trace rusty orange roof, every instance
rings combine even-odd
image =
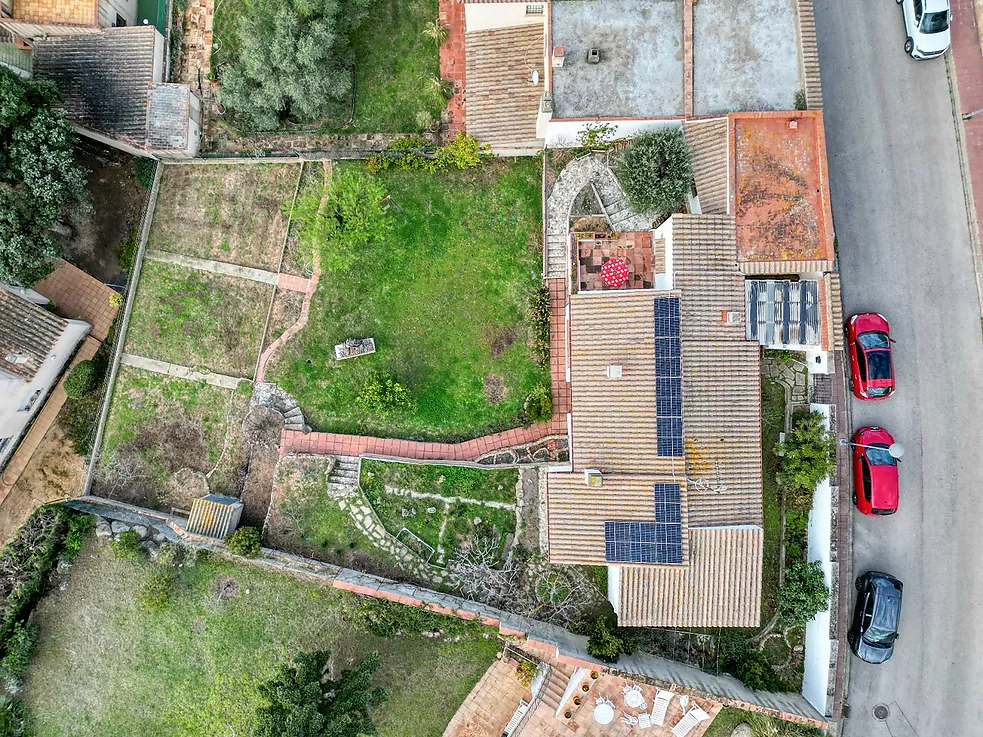
[[[98,0],[14,0],[12,18],[42,24],[59,24],[85,26],[96,26],[98,21]]]
[[[738,113],[729,115],[730,168],[731,172],[730,211],[736,217],[738,261],[743,262],[831,262],[834,258],[832,223],[823,121],[821,111],[794,111],[790,112]]]

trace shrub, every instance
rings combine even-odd
[[[800,90],[795,93],[794,98],[794,109],[798,111],[803,111],[807,109],[807,100],[806,95],[804,90]]]
[[[255,557],[260,553],[261,543],[259,531],[255,527],[245,526],[237,529],[232,534],[225,538],[225,544],[227,549],[231,552],[238,555],[249,558]]]
[[[818,562],[807,563],[803,561],[797,561],[786,568],[784,580],[778,591],[779,614],[786,626],[803,626],[817,614],[828,607],[830,592],[825,583],[823,572]]]
[[[542,283],[533,293],[530,302],[534,334],[534,353],[541,366],[549,366],[551,342],[551,304],[549,288],[546,283]]]
[[[73,512],[67,515],[68,528],[64,540],[62,550],[62,558],[69,560],[74,560],[82,548],[88,535],[94,526],[95,521],[92,516],[82,513]]]
[[[553,413],[553,408],[550,389],[546,384],[540,384],[532,390],[525,400],[524,409],[525,414],[528,420],[533,423],[538,423],[547,422],[552,419]]]
[[[114,554],[114,557],[118,560],[140,560],[145,554],[145,549],[141,546],[139,536],[134,532],[129,530],[120,533],[117,537],[110,542],[110,547]]]
[[[176,565],[182,560],[183,547],[176,543],[168,541],[162,544],[158,550],[155,560],[156,564],[162,567],[171,567]]]
[[[609,124],[602,124],[589,124],[578,132],[578,146],[574,151],[575,155],[580,156],[594,151],[610,149],[613,144],[613,137],[616,127]]]
[[[777,445],[775,452],[779,457],[778,482],[786,508],[806,510],[811,508],[814,489],[821,481],[829,476],[835,469],[835,438],[824,426],[824,416],[818,412],[798,411],[793,414],[791,428],[784,442]]]
[[[324,192],[313,192],[299,199],[292,214],[300,226],[301,247],[312,253],[319,253],[322,267],[332,271],[345,271],[355,263],[361,250],[376,239],[382,237],[392,226],[382,203],[386,196],[385,188],[377,179],[356,168],[344,168],[334,174],[331,182]]]
[[[159,566],[155,566],[143,583],[137,593],[137,601],[148,611],[158,613],[167,608],[174,585],[173,578],[168,570]]]
[[[358,597],[351,597],[344,610],[355,626],[377,637],[386,638],[409,634],[415,635],[439,632],[448,637],[479,637],[484,629],[478,622],[461,619],[455,616],[442,614],[421,608],[381,599]]]
[[[11,634],[3,645],[4,653],[3,657],[0,661],[0,676],[7,692],[11,695],[15,695],[19,693],[22,687],[22,678],[30,663],[39,634],[39,626],[29,622],[16,622],[13,627]]]
[[[617,626],[615,615],[609,604],[604,607],[581,616],[571,624],[571,631],[588,637],[587,652],[592,656],[604,662],[612,663],[616,662],[622,654],[630,654],[634,648],[633,638],[629,630]]]
[[[754,690],[775,691],[786,691],[785,685],[761,652],[754,649],[746,636],[737,631],[722,631],[717,640],[718,662],[721,669],[739,679],[746,686]]]
[[[537,673],[538,669],[537,665],[533,662],[529,660],[522,660],[519,664],[516,671],[516,677],[523,686],[528,687],[530,686]]]
[[[375,414],[381,417],[386,417],[395,411],[408,408],[410,404],[409,394],[405,387],[390,376],[379,372],[375,372],[369,376],[361,391],[356,398],[356,402],[364,411]]]
[[[442,169],[448,169],[455,168],[459,170],[464,170],[478,167],[488,155],[489,147],[460,130],[454,138],[437,151],[436,160]]]
[[[220,74],[219,99],[239,118],[253,129],[274,130],[286,121],[312,122],[328,114],[334,105],[350,93],[354,77],[354,53],[350,41],[351,34],[360,27],[373,0],[283,0],[279,2],[262,2],[245,4],[236,28],[237,58]]]
[[[65,379],[63,387],[67,397],[78,399],[95,390],[100,384],[100,373],[96,364],[93,360],[81,360],[69,372]]]
[[[689,151],[680,131],[674,128],[666,128],[639,134],[619,157],[616,166],[616,173],[632,206],[639,211],[653,211],[661,215],[669,215],[685,207],[691,188],[692,174]]]
[[[449,33],[448,27],[442,25],[437,18],[427,24],[422,32],[424,36],[430,38],[439,47],[447,40]]]
[[[0,737],[26,737],[28,733],[27,720],[24,707],[21,701],[5,696],[0,696]]]
[[[84,457],[88,455],[93,439],[93,431],[98,418],[100,403],[100,395],[94,392],[77,399],[68,398],[66,402],[58,416],[58,422],[65,432],[67,438],[71,443],[76,454]]]
[[[152,185],[156,171],[157,161],[151,158],[137,157],[134,161],[134,177],[143,189],[149,189]]]
[[[404,136],[391,142],[384,153],[369,157],[366,161],[366,170],[371,173],[378,173],[392,168],[399,169],[424,171],[432,174],[455,169],[462,170],[479,167],[489,155],[489,147],[460,131],[454,139],[441,148],[434,150],[428,141],[418,136]]]

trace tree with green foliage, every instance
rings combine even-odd
[[[619,180],[632,207],[639,212],[652,212],[666,216],[682,210],[686,205],[691,190],[692,174],[689,151],[682,134],[677,128],[663,128],[659,130],[639,133],[618,158],[615,168]]]
[[[718,662],[721,669],[737,678],[747,687],[753,690],[768,691],[784,691],[788,689],[761,651],[753,648],[748,636],[737,630],[722,630],[717,639]]]
[[[793,413],[791,427],[784,442],[777,444],[775,451],[779,457],[778,482],[786,508],[806,510],[811,508],[815,487],[836,469],[836,439],[825,427],[825,419],[822,413],[801,410]]]
[[[349,38],[364,20],[374,0],[259,0],[242,5],[236,32],[238,47],[235,62],[220,74],[219,99],[250,128],[258,130],[276,130],[286,121],[311,122],[324,117],[335,103],[351,93],[354,77],[354,52]]]
[[[630,654],[634,649],[634,639],[629,629],[617,626],[617,620],[613,609],[609,604],[582,615],[572,622],[570,629],[576,634],[588,636],[587,648],[588,654],[603,662],[616,663],[622,654]]]
[[[381,687],[372,688],[372,679],[379,666],[379,653],[372,653],[364,658],[355,669],[344,669],[337,680],[327,676],[330,653],[326,651],[296,654],[292,665],[281,665],[275,677],[260,686],[259,691],[268,704],[257,708],[256,737],[354,737],[358,735],[375,735],[377,730],[372,718],[372,709],[385,701],[389,694]]]
[[[319,254],[322,268],[332,271],[345,271],[355,263],[361,250],[377,239],[383,238],[392,226],[389,216],[382,205],[387,192],[380,181],[359,169],[339,167],[323,192],[314,192],[299,198],[292,211],[293,218],[299,223],[301,245],[304,250]]]
[[[65,207],[84,208],[86,177],[84,170],[75,163],[73,148],[76,139],[74,129],[62,113],[54,108],[58,98],[56,89],[48,83],[24,80],[0,65],[0,281],[29,286],[50,273],[53,261],[59,254],[58,247],[48,231],[60,218]]]
[[[818,561],[808,562],[798,561],[786,568],[784,578],[778,592],[778,609],[783,622],[788,626],[803,626],[817,614],[825,610],[829,604],[830,591],[826,585],[823,572]]]
[[[237,529],[224,540],[227,549],[232,553],[246,557],[252,558],[259,554],[261,547],[261,540],[259,531],[255,527],[245,526]]]

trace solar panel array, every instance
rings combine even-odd
[[[605,521],[605,554],[607,562],[679,564],[683,563],[680,499],[680,488],[678,484],[655,484],[655,522]]]
[[[679,457],[683,455],[681,370],[680,361],[681,356],[679,301],[678,297],[657,297],[654,304],[655,316],[656,405],[658,456]]]

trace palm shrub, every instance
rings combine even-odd
[[[791,427],[784,442],[777,444],[775,451],[779,457],[778,482],[783,501],[787,509],[800,510],[810,510],[815,487],[835,470],[836,460],[836,445],[834,436],[825,427],[825,419],[822,413],[801,410],[793,413]]]
[[[281,0],[277,2],[263,1],[243,4],[236,31],[238,46],[237,58],[220,77],[219,95],[221,102],[249,127],[261,130],[275,130],[288,120],[311,122],[328,115],[333,104],[347,96],[353,87],[355,56],[349,37],[363,23],[374,0]]]
[[[689,150],[680,130],[673,128],[665,128],[639,134],[618,158],[615,168],[619,180],[632,207],[639,212],[654,212],[661,215],[669,215],[684,208],[691,190],[692,173]]]
[[[423,35],[429,38],[439,47],[447,40],[449,33],[448,27],[440,23],[439,18],[427,23],[423,31]]]
[[[778,591],[778,601],[779,613],[786,626],[803,626],[817,614],[828,607],[830,592],[825,583],[824,575],[819,563],[815,561],[809,563],[798,561],[786,568],[783,582]]]
[[[533,389],[525,400],[524,409],[526,416],[530,422],[535,423],[547,422],[552,419],[553,413],[553,409],[550,388],[544,384],[540,384]]]

